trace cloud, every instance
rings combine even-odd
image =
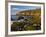
[[[19,8],[12,8],[12,10],[19,10]]]

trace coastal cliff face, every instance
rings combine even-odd
[[[24,15],[22,16],[26,15],[25,16],[37,15],[41,15],[41,9],[37,9],[33,10],[27,10],[21,11],[17,14],[15,15]]]
[[[41,29],[41,9],[35,9],[35,10],[24,10],[24,11],[20,11],[18,14],[15,15],[18,16],[18,19],[20,19],[21,20],[23,18],[23,22],[20,21],[20,22],[13,22],[13,24],[11,25],[11,31],[40,30]],[[23,17],[24,17],[24,18]]]
[[[41,9],[38,9],[34,10],[30,10],[20,11],[19,14],[15,14],[19,16],[25,16],[23,17],[27,16],[28,19],[31,17],[33,17],[32,19],[33,21],[31,22],[40,22],[41,24]],[[29,16],[30,16],[30,17],[29,17]]]

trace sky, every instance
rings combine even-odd
[[[31,10],[40,8],[40,6],[21,6],[15,5],[11,5],[11,15],[16,15],[16,11],[17,12],[25,10]]]

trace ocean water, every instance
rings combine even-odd
[[[11,21],[17,21],[19,17],[20,16],[12,15],[11,16]],[[28,18],[26,19],[31,18],[32,20],[32,16],[21,16],[24,17],[25,19]],[[20,19],[22,19],[21,17]]]
[[[15,15],[11,15],[11,21],[16,21],[18,18],[19,17]]]

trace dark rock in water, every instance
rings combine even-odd
[[[23,19],[25,18],[23,17],[19,17],[18,20]]]

